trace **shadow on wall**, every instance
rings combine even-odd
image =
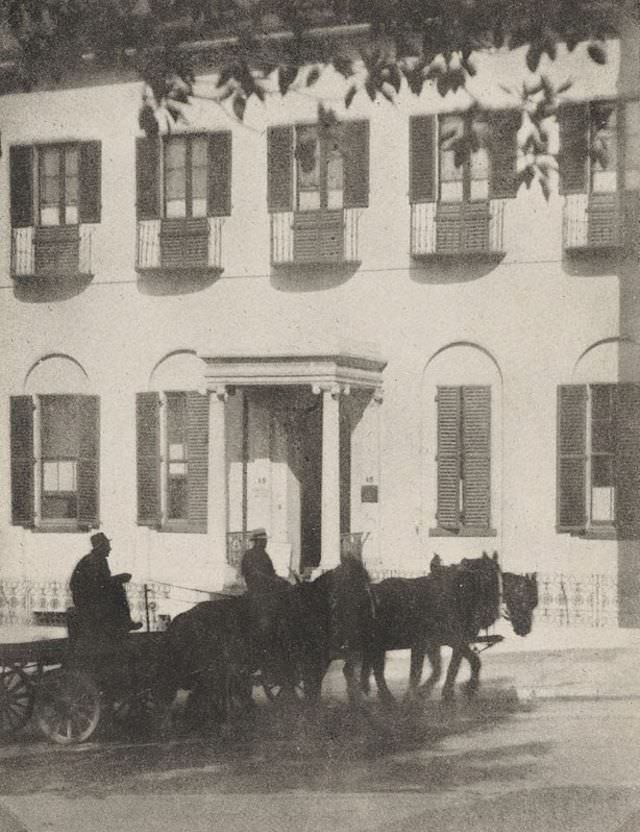
[[[582,252],[575,252],[570,255],[565,254],[562,259],[562,269],[568,275],[580,277],[600,277],[617,272],[621,269],[628,268],[628,264],[635,263],[635,257],[631,256],[616,248],[595,251],[591,250]]]
[[[140,293],[149,296],[163,296],[189,294],[202,291],[213,285],[222,273],[220,269],[204,269],[200,271],[183,270],[152,270],[138,274],[137,286]]]
[[[37,277],[31,276],[23,278],[18,277],[14,278],[14,295],[17,300],[28,303],[46,303],[71,299],[85,291],[93,279],[93,275],[78,274],[78,275],[58,277]]]
[[[323,264],[313,265],[295,264],[273,267],[271,274],[271,285],[275,290],[283,292],[316,292],[330,290],[342,285],[348,281],[358,270],[359,264],[349,263],[338,263],[334,264]]]
[[[461,256],[456,258],[435,256],[418,263],[411,267],[410,272],[412,281],[421,284],[451,284],[471,282],[484,277],[496,268],[503,255],[499,257],[479,258],[471,256]]]

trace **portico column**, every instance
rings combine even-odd
[[[330,387],[314,387],[314,392],[318,393],[322,389],[322,467],[321,490],[321,569],[326,570],[336,567],[340,562],[340,433],[339,410],[340,389],[337,384]]]
[[[228,497],[227,490],[226,447],[226,403],[228,396],[227,388],[222,385],[209,391],[209,431],[208,454],[208,480],[207,523],[209,544],[214,561],[219,570],[220,582],[222,582],[226,561]],[[215,577],[212,576],[212,585]]]

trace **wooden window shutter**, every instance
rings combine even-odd
[[[441,387],[437,390],[437,523],[440,528],[457,530],[460,525],[459,506],[460,468],[460,452],[461,387]]]
[[[489,128],[490,184],[490,197],[494,199],[513,198],[517,195],[519,184],[517,180],[517,134],[521,121],[521,112],[513,110],[491,111],[487,116]]]
[[[99,398],[95,396],[78,396],[79,428],[78,447],[79,451],[78,458],[77,486],[78,492],[78,519],[79,525],[89,528],[96,528],[99,524]]]
[[[268,208],[271,213],[292,211],[293,205],[293,126],[288,126],[269,127],[267,136],[268,146],[267,158],[268,174]]]
[[[136,138],[136,198],[137,218],[141,220],[158,219],[161,215],[160,177],[160,152],[161,148],[160,139],[156,137],[148,138]]]
[[[159,526],[161,517],[160,482],[160,426],[159,422],[160,400],[157,393],[139,393],[136,397],[136,456],[137,478],[137,524],[154,527]]]
[[[616,454],[615,459],[615,483],[616,487],[615,504],[616,530],[620,539],[640,539],[640,384],[623,383],[618,385],[615,413]]]
[[[344,122],[342,139],[344,164],[344,208],[368,207],[369,198],[369,123],[365,120]]]
[[[490,480],[491,458],[491,388],[487,386],[464,386],[462,390],[462,448],[463,522],[466,527],[485,528],[490,527],[490,500],[491,484]]]
[[[98,140],[80,144],[79,193],[79,219],[81,223],[99,223],[101,219],[101,144]]]
[[[209,137],[208,152],[208,216],[229,216],[231,212],[231,183],[232,161],[232,139],[230,131],[212,133]]]
[[[558,117],[560,141],[560,147],[558,159],[559,171],[559,188],[561,194],[584,193],[588,190],[587,175],[589,112],[588,103],[562,105],[558,110]]]
[[[34,152],[32,146],[11,146],[10,151],[10,189],[11,223],[14,228],[33,226],[33,158]]]
[[[582,531],[586,524],[586,438],[587,389],[585,385],[563,385],[558,387],[557,444],[557,529],[561,532]]]
[[[10,399],[10,431],[12,524],[28,527],[32,527],[34,523],[34,455],[33,414],[34,406],[31,396],[17,396]]]
[[[436,121],[434,116],[412,116],[410,120],[410,203],[434,202],[436,197],[435,155],[435,129]]]
[[[188,512],[189,530],[193,532],[207,532],[208,476],[208,441],[209,407],[208,395],[190,391],[187,395],[187,443],[188,473]]]

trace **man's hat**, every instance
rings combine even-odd
[[[102,532],[97,532],[90,537],[90,541],[93,549],[96,549],[106,544],[110,544],[110,539]]]
[[[259,538],[267,539],[267,533],[265,528],[260,527],[253,530],[250,534],[250,541],[254,541]]]

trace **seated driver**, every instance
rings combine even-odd
[[[142,623],[132,621],[124,584],[131,580],[131,573],[122,573],[112,576],[107,560],[111,551],[111,542],[102,531],[91,535],[91,551],[80,560],[75,567],[70,580],[70,588],[75,608],[78,627],[91,630],[97,634],[104,634],[117,636],[142,627]]]

